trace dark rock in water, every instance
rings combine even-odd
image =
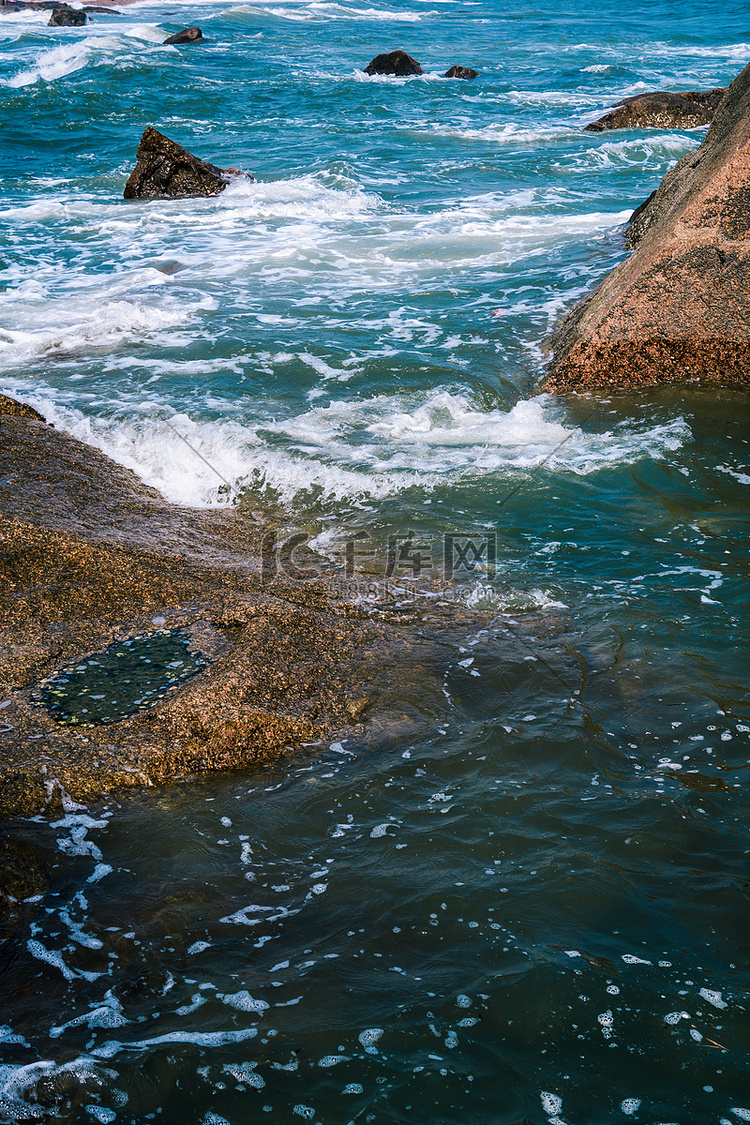
[[[165,197],[179,197],[212,196],[221,193],[230,181],[230,173],[212,164],[201,160],[151,126],[147,126],[142,136],[137,152],[137,163],[126,184],[123,195],[127,199],[147,199]]]
[[[557,390],[623,387],[697,379],[747,386],[750,382],[750,63],[729,87],[701,146],[682,159],[664,178],[650,198],[633,213],[628,239],[635,252],[605,278],[602,284],[569,314],[550,342],[553,356],[544,390]]]
[[[478,77],[478,72],[470,68],[455,64],[442,76],[446,78],[455,78],[469,80]]]
[[[92,13],[112,14],[121,15],[122,13],[113,8],[109,7],[98,6],[84,5],[84,11],[88,13]]]
[[[421,66],[417,61],[402,50],[396,50],[389,53],[379,54],[364,68],[364,72],[369,75],[392,75],[400,77],[423,74],[424,72]]]
[[[715,110],[726,92],[726,88],[716,88],[711,90],[673,93],[659,91],[634,96],[616,103],[614,108],[595,121],[585,126],[586,131],[599,131],[629,128],[690,128],[709,124],[713,118]]]
[[[53,11],[49,21],[48,26],[79,26],[84,25],[87,21],[87,16],[85,11],[64,5]]]
[[[192,43],[201,40],[203,36],[200,28],[196,27],[191,27],[182,30],[166,39],[163,45],[178,45]]]

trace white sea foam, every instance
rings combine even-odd
[[[635,463],[644,457],[661,457],[680,448],[691,432],[682,419],[642,429],[626,426],[607,433],[591,433],[566,423],[558,403],[547,395],[519,402],[511,409],[482,409],[467,395],[438,387],[417,399],[386,395],[354,400],[338,400],[280,420],[263,417],[251,423],[234,417],[199,423],[185,413],[176,415],[152,403],[137,412],[111,419],[91,417],[40,394],[21,395],[59,428],[96,447],[133,470],[172,501],[199,507],[230,502],[243,487],[270,489],[286,504],[313,494],[332,500],[362,498],[381,499],[415,486],[430,490],[440,483],[488,476],[487,487],[504,491],[505,474],[533,470],[544,463],[545,472],[587,475],[617,464]],[[80,846],[95,847],[81,837]]]
[[[222,999],[224,1003],[240,1011],[257,1013],[261,1014],[270,1007],[268,1002],[256,999],[251,996],[247,990],[241,990],[233,994],[226,994],[216,997]]]
[[[100,977],[102,973],[73,969],[68,966],[60,953],[56,951],[47,949],[42,943],[35,939],[29,939],[26,944],[30,954],[37,959],[59,970],[66,980],[71,981],[79,977],[91,982]]]
[[[245,3],[234,9],[235,13],[240,13],[256,17],[269,17],[297,22],[328,21],[402,22],[411,23],[419,22],[423,13],[397,11],[384,8],[361,8],[324,0],[313,0],[308,4],[270,5],[249,5]]]
[[[562,1107],[562,1097],[549,1092],[541,1091],[540,1096],[544,1112],[551,1115],[557,1115]]]
[[[698,146],[701,136],[687,137],[682,133],[659,134],[631,137],[619,140],[606,141],[592,146],[569,160],[575,165],[614,166],[618,165],[645,166],[652,164],[656,156],[676,161]]]
[[[548,126],[542,125],[531,128],[512,122],[500,122],[481,127],[474,127],[458,125],[434,124],[429,131],[434,135],[464,140],[489,142],[499,145],[537,146],[545,142],[552,142],[566,139],[578,134],[578,130],[572,126]]]
[[[26,286],[26,300],[18,315],[26,327],[0,329],[0,358],[6,370],[41,360],[63,359],[90,353],[94,349],[112,350],[124,344],[148,339],[166,346],[178,347],[186,341],[174,329],[186,324],[197,312],[210,306],[210,300],[183,303],[167,295],[158,302],[144,298],[139,300],[108,299],[104,295],[98,302],[88,295],[83,298],[75,294],[54,300],[34,300],[34,286]]]
[[[129,1022],[123,1014],[121,1005],[110,989],[105,996],[105,1002],[89,1011],[71,1019],[64,1023],[51,1029],[49,1033],[52,1038],[58,1038],[68,1029],[86,1025],[90,1028],[114,1028],[123,1026]]]
[[[2,1106],[3,1116],[6,1121],[17,1121],[40,1120],[43,1115],[37,1112],[38,1103],[37,1094],[38,1084],[43,1080],[53,1086],[55,1078],[72,1078],[82,1085],[89,1079],[94,1079],[99,1085],[99,1080],[95,1063],[89,1057],[83,1056],[59,1065],[51,1060],[41,1060],[26,1065],[4,1064],[0,1065],[0,1102]]]
[[[40,54],[32,66],[5,81],[6,86],[17,88],[33,84],[39,80],[50,82],[79,70],[87,65],[90,55],[90,49],[86,42],[77,42],[63,44]]]
[[[545,105],[565,107],[572,106],[582,106],[595,104],[596,99],[590,95],[585,94],[578,91],[563,91],[557,90],[541,91],[512,90],[500,96],[497,101],[506,101],[513,105]]]
[[[259,1033],[256,1027],[228,1031],[214,1032],[180,1031],[170,1032],[144,1040],[124,1042],[110,1041],[93,1050],[92,1054],[100,1058],[111,1058],[122,1050],[147,1049],[157,1046],[177,1044],[188,1044],[203,1048],[221,1047],[231,1043],[238,1043],[255,1037]]]
[[[366,1053],[371,1054],[379,1054],[378,1049],[375,1045],[380,1039],[384,1033],[384,1028],[373,1027],[364,1030],[359,1034],[358,1038]]]

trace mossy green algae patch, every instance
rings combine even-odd
[[[34,692],[35,700],[45,706],[57,722],[69,725],[94,726],[115,723],[154,706],[168,691],[207,667],[208,661],[200,654],[189,650],[189,635],[182,629],[162,630],[114,642],[101,652],[88,656],[73,666],[59,671],[42,682]]]

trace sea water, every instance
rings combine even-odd
[[[482,623],[445,655],[442,707],[428,705],[402,669],[404,722],[381,735],[305,747],[285,765],[151,790],[28,824],[51,868],[50,889],[21,906],[21,924],[2,950],[0,1120],[242,1125],[257,1121],[481,1123],[701,1125],[750,1121],[748,978],[748,395],[692,385],[608,396],[540,396],[544,339],[561,314],[624,257],[623,225],[675,161],[698,146],[704,130],[582,131],[616,100],[646,90],[724,87],[750,59],[750,14],[737,0],[517,4],[490,0],[141,1],[75,29],[48,28],[46,11],[0,16],[0,338],[1,390],[32,404],[59,428],[101,449],[174,501],[193,506],[235,505],[244,497],[331,564],[366,567],[402,601],[444,569],[456,541],[476,564],[448,583],[451,598],[482,609]],[[121,192],[148,123],[212,163],[253,172],[215,198],[125,203]],[[372,56],[398,47],[419,59],[425,75],[402,80],[362,73]],[[202,44],[165,48],[166,35],[192,24],[203,28]],[[454,62],[480,71],[472,82],[441,77]]]

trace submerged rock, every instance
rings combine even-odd
[[[85,11],[80,9],[74,9],[66,5],[58,8],[53,11],[49,21],[48,26],[79,26],[84,25],[87,21],[87,16]]]
[[[252,176],[232,170],[225,170],[200,159],[149,125],[143,133],[137,152],[137,163],[126,183],[124,193],[125,199],[147,199],[165,197],[178,197],[212,196],[221,193],[227,186],[233,175],[243,175],[252,180]]]
[[[701,146],[682,159],[663,179],[658,189],[634,213],[627,239],[635,252],[605,278],[603,283],[569,314],[550,342],[553,357],[543,389],[556,390],[622,387],[696,379],[747,385],[750,381],[750,63],[729,87]]]
[[[595,121],[585,126],[586,131],[599,131],[632,128],[690,128],[710,124],[717,107],[726,93],[726,88],[716,88],[711,90],[674,93],[660,91],[633,96],[616,103],[614,108]]]
[[[424,72],[419,62],[402,50],[394,50],[393,52],[376,55],[364,69],[365,73],[371,76],[376,75],[392,75],[400,77],[423,74]]]
[[[454,63],[443,76],[446,78],[455,78],[469,80],[474,79],[479,76],[477,71]]]
[[[200,27],[189,27],[178,32],[164,40],[164,45],[178,45],[192,43],[201,40],[203,37]]]

